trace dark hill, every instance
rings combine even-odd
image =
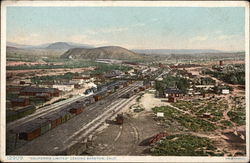
[[[115,46],[105,46],[107,47],[91,48],[93,49],[83,48],[76,48],[70,49],[64,53],[61,57],[62,58],[67,58],[84,59],[119,59],[123,60],[138,59],[142,57],[136,53],[133,52],[121,47]]]
[[[68,44],[69,43],[63,42],[55,42],[57,43],[53,43],[47,46],[46,49],[67,49],[74,48],[76,47]]]

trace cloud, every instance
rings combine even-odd
[[[191,42],[200,41],[204,41],[208,40],[208,36],[197,36],[190,39]]]
[[[33,40],[32,42],[33,44],[36,43],[34,44],[39,43],[37,42],[41,40],[41,35],[37,33],[20,33],[17,35],[13,36],[9,38],[6,39],[10,42],[25,44],[31,44],[31,40]]]
[[[231,39],[235,37],[235,35],[219,35],[217,38],[217,39],[222,40],[227,40]]]
[[[110,33],[115,33],[119,32],[126,31],[130,28],[127,27],[113,27],[111,28],[101,29],[89,30],[85,31],[87,32],[83,32],[89,35],[105,34]]]
[[[107,40],[97,39],[91,38],[90,36],[84,35],[74,35],[70,37],[69,36],[67,40],[63,40],[66,41],[80,43],[93,45],[96,46],[100,46],[107,45],[109,42]]]

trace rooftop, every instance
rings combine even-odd
[[[40,88],[32,87],[24,87],[24,88],[19,91],[22,92],[31,92],[38,93],[42,92],[49,93],[53,93],[59,89],[53,88],[42,88],[38,87]]]
[[[183,94],[183,92],[177,88],[167,88],[167,90],[166,88],[164,92],[168,94]]]

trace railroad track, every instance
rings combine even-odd
[[[86,127],[84,127],[81,129],[71,137],[64,142],[66,145],[66,149],[63,150],[66,150],[75,144],[75,143],[80,142],[85,138],[86,138],[90,135],[98,128],[108,119],[119,112],[122,108],[137,97],[136,95],[135,95],[128,99],[124,99],[118,100],[115,105],[111,104],[108,107],[109,109],[105,111],[105,112],[95,119]],[[113,106],[110,106],[111,105]]]
[[[133,84],[123,88],[107,97],[85,108],[84,112],[78,115],[54,129],[46,133],[40,137],[30,142],[27,142],[18,148],[10,152],[14,154],[20,153],[33,154],[37,154],[35,149],[37,148],[40,141],[42,142],[45,141],[44,144],[46,144],[46,138],[51,138],[55,139],[53,135],[57,135],[56,129],[58,131],[58,136],[59,142],[55,140],[54,144],[52,140],[49,141],[52,142],[44,147],[45,151],[39,151],[46,155],[47,154],[57,154],[68,150],[73,145],[80,142],[86,138],[91,134],[105,122],[105,120],[114,115],[121,109],[130,101],[137,96],[133,97],[133,95],[130,99],[118,98],[123,94],[140,86],[142,86],[138,83],[133,83]],[[63,133],[64,128],[66,128],[67,132]],[[53,149],[56,147],[61,147],[57,150]],[[35,150],[29,150],[34,149]]]
[[[134,125],[130,122],[128,122],[130,127],[133,129],[134,141],[133,146],[132,144],[132,149],[134,150],[129,150],[131,151],[127,154],[130,155],[131,155],[132,151],[133,153],[134,151],[135,150],[137,145],[138,145],[140,139],[139,135],[139,131],[138,130],[135,126],[136,125]]]
[[[36,118],[42,116],[46,114],[48,114],[61,108],[65,106],[69,105],[74,102],[84,97],[79,96],[81,97],[73,98],[75,99],[70,98],[72,99],[67,99],[67,101],[65,100],[60,102],[60,104],[52,104],[51,106],[47,106],[42,108],[38,110],[34,113],[23,118],[17,120],[13,122],[8,123],[7,125],[7,129],[12,129],[12,128],[17,126],[18,125],[23,124]]]
[[[10,130],[18,125],[21,125],[37,118],[45,115],[50,114],[55,112],[63,107],[67,106],[79,100],[82,100],[88,97],[84,97],[80,96],[81,97],[74,97],[60,102],[52,105],[53,106],[48,106],[40,109],[38,110],[34,113],[25,117],[20,119],[13,122],[8,123],[7,125],[7,129]],[[135,85],[130,85],[126,87],[120,88],[121,89],[111,95],[105,98],[113,99],[115,97],[120,96],[120,94],[122,94],[128,89],[133,87],[137,87],[141,84],[137,83],[132,83]],[[96,105],[101,103],[102,101],[103,100],[96,102],[94,105],[95,108],[96,106]]]
[[[105,111],[102,115],[103,117],[103,114],[107,113],[106,112],[111,110],[110,107],[113,108],[117,106],[117,104],[122,105],[122,103],[123,103],[129,99],[117,99],[117,97],[118,97],[124,94],[133,89],[134,88],[130,87],[120,92],[116,95],[110,96],[109,99],[107,99],[105,100],[110,102],[106,103],[104,104],[106,105],[102,105],[102,107],[109,108],[109,109]],[[89,110],[93,110],[91,109],[97,107],[95,106],[90,106]],[[81,131],[78,131],[79,134],[82,130],[79,130]],[[100,117],[101,116],[97,117],[99,119]],[[82,128],[84,129],[87,127]],[[131,101],[130,99],[129,103]],[[97,104],[98,103],[94,104],[97,105]],[[116,98],[114,98],[115,96]]]

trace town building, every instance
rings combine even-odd
[[[177,102],[177,98],[172,96],[168,96],[168,102],[174,103]]]
[[[28,106],[30,103],[29,99],[27,98],[14,98],[16,99],[11,99],[11,106],[14,107]]]
[[[179,97],[183,96],[184,93],[180,90],[177,88],[168,88],[166,89],[165,89],[164,93],[166,98],[167,97],[168,98],[170,96],[175,97]]]
[[[195,85],[195,88],[200,88],[204,90],[208,90],[214,88],[214,85]]]
[[[222,89],[222,94],[229,94],[230,93],[229,89]]]
[[[162,112],[157,112],[156,116],[159,118],[164,118],[164,113]]]
[[[37,93],[36,96],[36,98],[43,99],[41,100],[47,101],[51,99],[51,95],[48,93]]]
[[[221,66],[223,66],[223,61],[221,59],[219,62],[220,67]]]
[[[38,94],[42,93],[46,93],[50,94],[51,97],[58,97],[60,93],[59,89],[53,88],[49,88],[33,87],[25,87],[20,90],[20,95],[23,96],[36,96]]]

